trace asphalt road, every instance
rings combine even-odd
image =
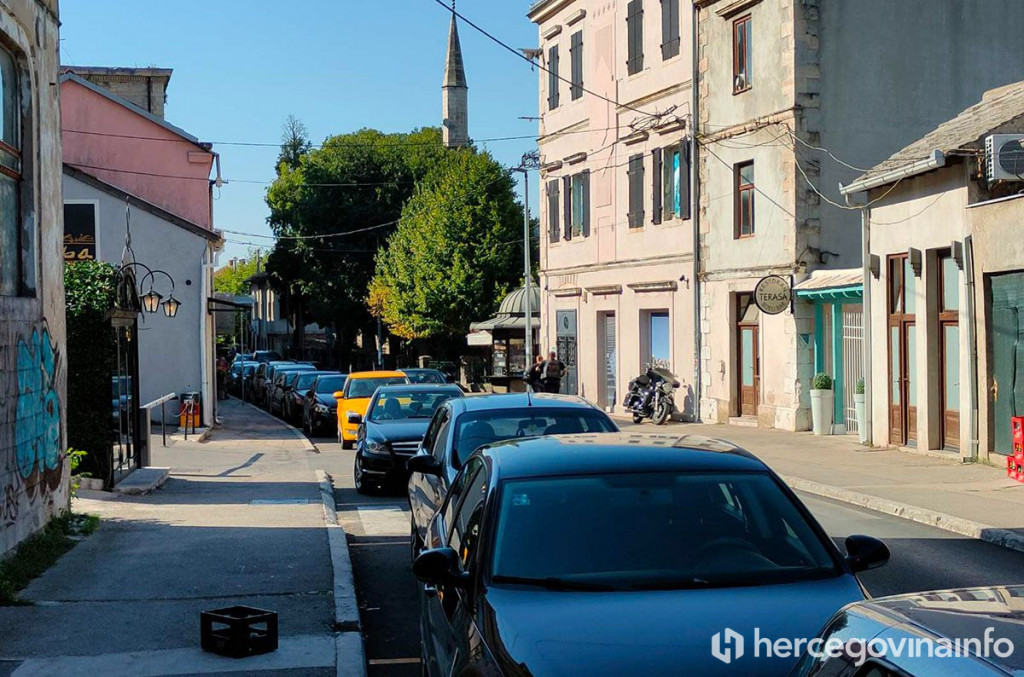
[[[408,537],[409,523],[407,500],[403,494],[367,497],[357,494],[352,485],[352,452],[343,451],[333,439],[317,439],[322,465],[334,477],[339,519],[348,534],[363,628],[369,677],[411,676],[420,674],[417,588],[411,573]],[[996,584],[1024,583],[1024,555],[992,545],[909,521],[802,493],[801,498],[838,544],[849,534],[860,533],[883,538],[893,553],[887,566],[862,574],[861,579],[871,595],[878,596],[923,590]]]

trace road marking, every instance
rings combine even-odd
[[[249,657],[242,661],[205,652],[197,647],[87,656],[64,656],[44,658],[32,658],[25,661],[12,673],[12,677],[46,677],[54,675],[65,677],[94,677],[98,675],[129,675],[143,677],[238,672],[252,673],[267,670],[279,670],[327,668],[335,666],[335,639],[331,636],[300,636],[280,639],[278,650],[272,653]]]
[[[395,665],[418,664],[422,661],[417,657],[415,658],[406,658],[384,659],[368,659],[368,665]]]
[[[398,505],[383,504],[379,505],[358,507],[357,511],[364,535],[371,536],[403,536],[409,533],[410,518],[407,510]]]
[[[310,499],[254,499],[250,501],[250,505],[305,505],[310,503]]]

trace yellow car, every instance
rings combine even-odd
[[[338,421],[338,439],[344,449],[352,449],[355,443],[359,426],[366,413],[371,398],[378,387],[385,385],[406,384],[410,382],[404,373],[392,371],[368,371],[349,374],[343,390],[333,393],[338,403],[337,411]]]

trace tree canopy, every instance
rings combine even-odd
[[[373,313],[383,319],[393,333],[407,339],[458,336],[467,333],[470,322],[489,317],[507,292],[522,281],[522,207],[516,200],[511,175],[488,154],[468,149],[449,152],[420,182],[413,197],[405,204],[397,230],[376,257],[375,274],[371,282],[368,303]]]
[[[249,293],[249,288],[245,281],[256,274],[261,256],[264,264],[267,259],[256,249],[250,248],[244,262],[239,262],[234,266],[226,266],[217,271],[214,276],[214,291],[235,295],[244,295]]]

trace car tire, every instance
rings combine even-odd
[[[373,493],[370,486],[363,476],[358,456],[354,459],[353,470],[353,479],[355,488],[358,493],[364,495],[369,495]]]
[[[342,435],[341,440],[342,450],[353,450],[355,443],[354,441],[345,440]]]
[[[644,417],[642,415],[633,413],[632,417],[633,423],[636,424],[641,424],[643,420]]]
[[[663,399],[659,403],[652,418],[655,425],[664,425],[668,420],[671,414],[672,406],[667,399]]]

